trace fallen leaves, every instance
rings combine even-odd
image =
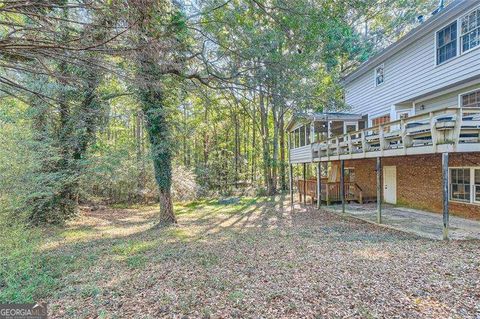
[[[114,212],[109,210],[104,216],[96,210],[94,218],[100,222],[97,230],[90,211],[85,218],[90,227],[88,234],[91,242],[85,243],[86,237],[82,235],[81,243],[64,242],[62,246],[54,248],[59,255],[80,249],[85,253],[97,256],[96,264],[63,276],[64,286],[48,298],[52,306],[51,317],[158,318],[232,318],[236,317],[273,318],[478,318],[480,314],[480,283],[479,260],[480,246],[478,241],[446,243],[424,239],[313,209],[297,207],[292,213],[288,203],[277,197],[277,202],[261,200],[236,203],[204,202],[179,208],[179,228],[155,229],[148,228],[154,216],[151,210],[143,209]],[[82,217],[70,227],[82,227]],[[102,235],[102,229],[106,224],[109,228]]]

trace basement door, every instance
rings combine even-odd
[[[383,176],[384,200],[386,203],[395,204],[397,203],[397,195],[396,170],[396,166],[384,166],[383,172]]]

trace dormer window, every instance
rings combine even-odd
[[[377,86],[381,85],[384,81],[384,64],[381,64],[375,68],[375,86]]]
[[[457,20],[451,24],[445,27],[437,32],[436,50],[437,54],[437,65],[441,64],[448,60],[457,56]]]
[[[473,11],[460,19],[461,25],[461,43],[462,53],[470,50],[480,45],[480,8],[478,8]]]

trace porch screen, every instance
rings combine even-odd
[[[300,129],[300,144],[299,146],[301,147],[305,146],[305,126],[302,126]]]

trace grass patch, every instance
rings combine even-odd
[[[156,247],[157,243],[156,241],[137,241],[131,240],[124,243],[119,244],[115,246],[112,248],[112,252],[117,255],[124,256],[129,256],[137,254],[146,252]]]
[[[167,230],[166,235],[167,237],[176,239],[182,242],[186,242],[191,237],[188,232],[184,229],[180,228],[171,228]]]
[[[40,254],[41,234],[40,230],[27,227],[17,223],[12,223],[7,225],[0,225],[2,232],[0,236],[0,251],[2,252],[0,256],[0,303],[30,303],[35,301],[39,297],[47,295],[58,286],[58,279],[61,274],[58,263],[54,260],[51,260],[48,255],[44,255]]]
[[[86,227],[82,228],[74,229],[69,229],[62,232],[61,233],[60,235],[64,238],[69,241],[75,241],[84,240],[89,238],[95,235],[95,231],[96,230],[91,227]]]
[[[202,266],[207,268],[218,264],[219,262],[219,258],[215,253],[211,252],[206,252],[208,253],[203,253],[198,255],[199,262]]]
[[[98,286],[90,284],[86,285],[87,286],[82,287],[80,294],[83,298],[95,297],[100,294],[100,289]]]
[[[139,255],[135,255],[137,256],[131,256],[127,257],[126,262],[127,266],[131,269],[133,269],[144,268],[144,267],[147,262],[147,258],[145,256]]]
[[[245,295],[242,291],[238,290],[232,291],[234,292],[229,293],[228,298],[231,302],[238,303],[242,301],[244,299]]]

